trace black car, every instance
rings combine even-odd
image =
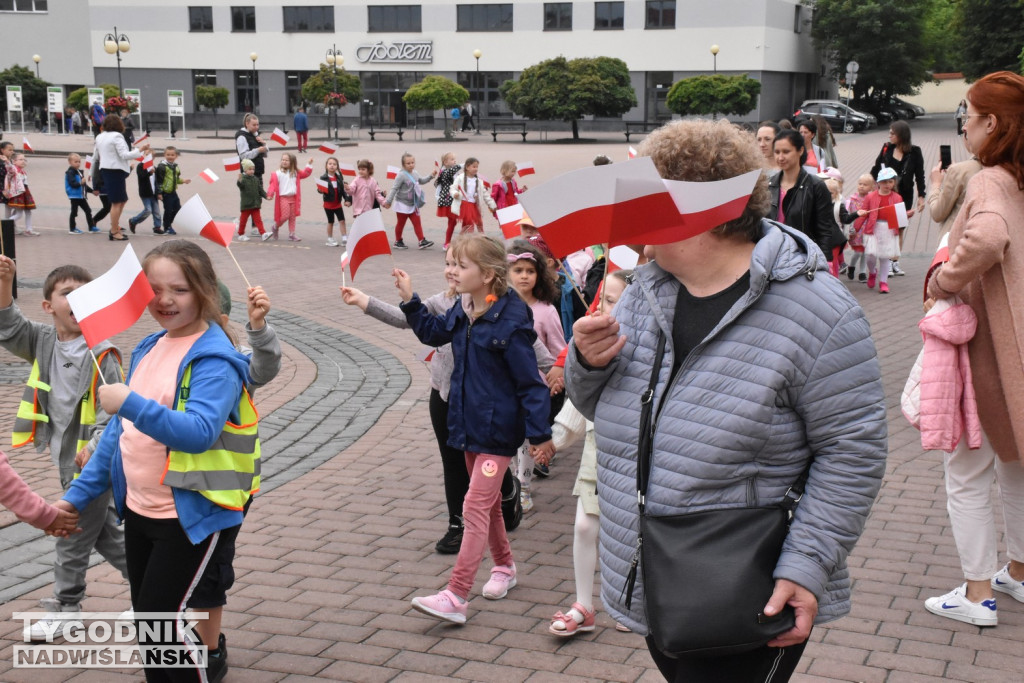
[[[876,117],[880,123],[887,124],[895,120],[905,119],[910,117],[909,112],[898,106],[890,100],[883,100],[879,98],[864,97],[851,101],[851,105],[862,111],[870,113]]]
[[[862,112],[852,108],[836,100],[805,100],[794,114],[793,119],[794,126],[798,127],[799,123],[815,115],[821,115],[829,124],[834,131],[852,132],[865,130],[877,126],[877,118],[871,114]]]

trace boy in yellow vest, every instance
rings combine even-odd
[[[0,254],[0,346],[33,365],[17,414],[12,441],[14,447],[33,445],[39,453],[49,445],[52,462],[58,467],[62,487],[66,490],[94,449],[109,418],[95,398],[96,385],[101,381],[80,328],[66,298],[67,294],[92,280],[91,274],[77,265],[60,266],[49,274],[44,283],[42,309],[54,319],[51,325],[29,321],[13,302],[12,289],[16,268],[12,260]],[[81,511],[80,524],[83,533],[57,539],[56,549],[54,598],[43,601],[50,613],[47,618],[33,623],[28,634],[32,640],[45,640],[48,633],[62,634],[65,625],[77,618],[85,594],[86,576],[91,551],[95,548],[127,581],[123,529],[118,525],[110,491]],[[105,379],[110,383],[123,382],[119,350],[105,341],[94,349]]]

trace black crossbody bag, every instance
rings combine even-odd
[[[644,605],[651,637],[659,650],[672,657],[701,657],[730,655],[755,649],[796,626],[794,610],[787,605],[779,614],[769,617],[761,612],[775,590],[773,577],[792,514],[802,494],[808,471],[804,472],[779,506],[723,509],[667,516],[652,516],[645,510],[645,497],[650,473],[655,425],[653,418],[654,392],[666,342],[664,333],[660,333],[649,388],[642,396],[637,471],[639,530],[636,548],[624,590],[626,608],[630,608],[638,564],[644,581]]]

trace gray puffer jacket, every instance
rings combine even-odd
[[[595,426],[598,450],[598,488],[601,510],[600,550],[603,603],[611,615],[641,635],[647,635],[642,578],[638,578],[630,610],[625,609],[623,588],[637,539],[636,451],[641,395],[648,388],[659,328],[666,336],[666,348],[654,399],[658,414],[646,504],[650,514],[661,515],[721,508],[777,505],[813,457],[808,481],[774,574],[808,588],[819,601],[818,624],[838,618],[850,610],[850,581],[845,559],[860,535],[884,473],[887,446],[886,412],[876,352],[863,311],[838,280],[824,272],[825,258],[804,234],[766,219],[752,255],[749,289],[701,344],[684,360],[671,386],[667,386],[673,365],[672,324],[680,282],[654,263],[638,268],[634,285],[626,289],[614,312],[627,341],[619,356],[605,369],[587,370],[571,346],[565,370],[568,397]]]

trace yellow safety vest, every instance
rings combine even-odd
[[[170,450],[161,483],[168,486],[195,491],[222,507],[234,510],[242,510],[249,497],[257,492],[260,486],[260,444],[258,436],[258,414],[247,391],[243,388],[238,409],[241,425],[227,421],[216,442],[206,452],[195,454]],[[175,409],[184,413],[189,393],[191,369],[191,364],[185,368]]]

